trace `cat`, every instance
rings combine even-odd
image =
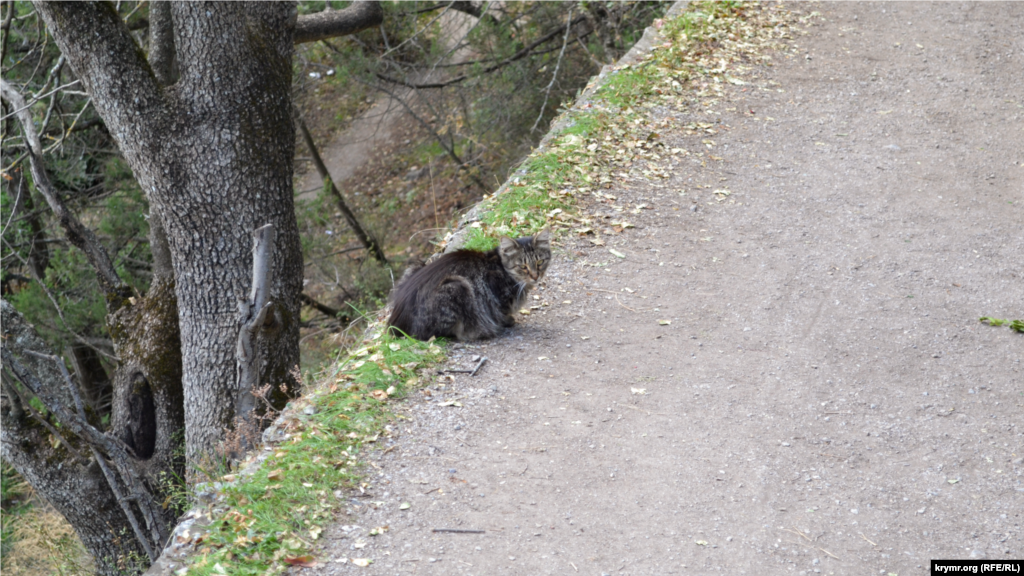
[[[392,300],[393,310],[387,325],[419,340],[427,340],[433,337],[447,337],[463,341],[492,338],[502,330],[515,324],[513,313],[520,308],[528,292],[545,274],[551,258],[549,233],[546,227],[533,236],[516,239],[501,237],[498,247],[489,251],[459,250],[443,255],[430,264],[407,271],[395,289]]]

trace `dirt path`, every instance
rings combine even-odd
[[[675,124],[722,119],[712,153],[725,159],[702,167],[686,158],[663,165],[673,176],[654,185],[636,168],[610,191],[622,207],[646,203],[634,229],[610,243],[625,259],[571,238],[561,247],[533,313],[502,339],[456,350],[454,362],[468,365],[475,354],[490,357],[477,377],[462,376],[409,405],[400,435],[377,459],[366,497],[351,499],[348,518],[324,531],[323,564],[303,574],[925,574],[931,558],[1019,558],[1024,556],[1024,365],[1024,336],[979,324],[978,316],[1020,317],[1024,306],[1024,82],[1024,10],[1017,4],[833,4],[814,5],[823,15],[793,55],[779,55],[766,76],[779,90],[734,90],[715,115],[654,109],[650,114]],[[701,150],[703,137],[676,129],[661,135],[667,146]],[[368,569],[332,559],[371,558]],[[482,533],[432,532],[435,528],[486,531]]]

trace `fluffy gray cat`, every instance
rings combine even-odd
[[[551,258],[549,234],[546,228],[534,236],[515,239],[501,237],[499,247],[489,251],[459,250],[444,255],[428,265],[407,271],[393,293],[393,310],[387,324],[417,339],[426,340],[433,336],[453,338],[463,341],[495,337],[502,329],[515,325],[513,313],[519,309],[529,289],[543,277]]]

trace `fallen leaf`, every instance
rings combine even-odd
[[[362,558],[351,558],[351,563],[357,566],[363,567],[367,567],[372,563],[372,559]]]
[[[318,539],[323,529],[318,526],[314,526],[309,529],[310,538],[314,539]]]
[[[598,246],[602,246],[606,244],[605,243],[603,239],[599,238],[593,238],[591,239],[590,240],[591,244]]]
[[[402,502],[399,507],[399,510],[406,510],[410,508],[411,506],[412,505],[408,502]],[[424,484],[427,482],[423,481],[425,482],[420,482]]]
[[[313,567],[317,566],[316,559],[309,555],[295,557],[287,556],[284,558],[284,562],[290,565],[304,567]],[[226,574],[226,572],[221,572],[222,574]]]
[[[669,325],[671,324],[671,320],[658,320],[658,324],[661,325]]]
[[[631,394],[638,395],[645,395],[647,392],[645,388],[641,388],[631,387],[630,390],[631,390]]]
[[[398,343],[391,343],[387,346],[393,351],[398,351],[401,349],[401,345]]]
[[[441,403],[438,405],[443,407],[446,406],[462,407],[462,403],[454,400],[450,400]]]
[[[622,253],[614,249],[610,248],[609,247],[609,252],[615,256],[619,258],[626,258],[625,254]]]
[[[705,540],[699,540],[695,541],[695,544],[702,546],[707,546],[708,544],[709,543]]]
[[[268,473],[267,479],[273,481],[280,480],[282,476],[283,470],[281,469],[276,469]]]
[[[519,312],[520,314],[525,315],[530,315],[530,311],[529,310],[525,308],[521,308]]]
[[[385,401],[388,397],[388,393],[383,390],[374,390],[369,394],[378,401]]]

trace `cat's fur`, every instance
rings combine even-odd
[[[453,338],[464,341],[495,337],[503,328],[514,326],[513,314],[522,304],[529,290],[543,277],[551,258],[549,232],[544,229],[534,236],[515,239],[502,237],[498,248],[489,251],[459,250],[444,255],[428,265],[407,272],[395,289],[392,300],[393,310],[387,324],[417,339],[426,340],[433,336]]]

